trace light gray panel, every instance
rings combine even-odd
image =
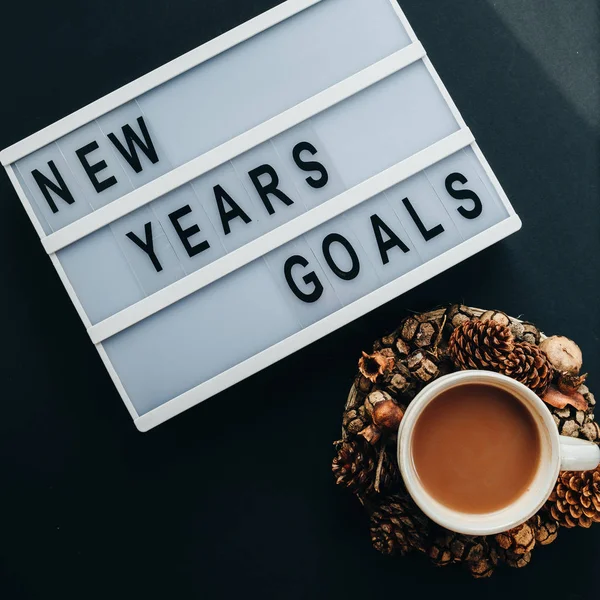
[[[57,144],[53,143],[20,160],[15,164],[31,196],[30,200],[37,205],[39,211],[49,225],[52,231],[56,231],[62,227],[92,212],[92,206],[77,183],[62,154]],[[38,184],[32,174],[34,170],[38,171],[54,184],[62,189],[61,181],[55,176],[49,164],[50,160],[62,179],[73,200],[70,204],[51,190],[49,193],[58,212],[53,212],[51,206],[45,198]]]
[[[301,237],[271,252],[264,257],[269,268],[281,290],[283,298],[293,309],[303,327],[307,327],[340,309],[342,305],[335,292],[327,276],[304,238]],[[285,276],[285,265],[288,260],[294,261],[290,265],[290,278],[297,289],[295,294]],[[298,257],[307,263],[305,266],[293,257]],[[297,294],[305,297],[300,299]]]
[[[25,195],[30,201],[30,205],[42,228],[44,233],[48,235],[53,231],[37,202],[33,200],[33,195],[29,189],[24,179],[15,164],[13,171]]]
[[[430,260],[462,242],[463,239],[431,185],[422,172],[386,191],[386,195],[392,207],[404,225],[406,230],[418,252],[425,261]],[[414,212],[414,217],[404,203],[404,199],[408,199]],[[419,229],[418,221],[423,231]]]
[[[313,126],[330,156],[335,157],[336,166],[346,186],[351,187],[405,159],[441,139],[459,130],[459,126],[424,64],[419,61],[312,119]]]
[[[179,165],[219,145],[406,46],[410,41],[388,0],[324,0],[314,6],[185,73],[138,98],[138,102],[156,131],[174,165]]]
[[[143,414],[297,332],[300,326],[290,304],[282,298],[279,288],[262,258],[252,263],[109,339],[104,343],[104,347],[138,413]]]
[[[386,195],[382,194],[364,202],[344,215],[357,236],[360,240],[363,247],[370,258],[374,269],[382,283],[388,283],[394,280],[422,264],[422,260],[414,246],[403,225],[389,203]],[[388,242],[395,243],[393,247],[385,247],[382,254],[378,245],[375,230],[380,231],[382,241],[384,245]],[[371,217],[375,217],[375,224],[372,223]],[[391,231],[391,235],[386,231],[386,226]],[[392,235],[396,235],[398,239],[393,238]],[[403,251],[408,248],[408,252]]]
[[[237,175],[241,180],[257,208],[257,218],[263,222],[264,231],[269,231],[305,212],[306,208],[286,165],[279,155],[273,144],[269,141],[256,147],[232,160],[232,164]],[[277,184],[277,194],[282,194],[285,202],[275,194],[266,194],[266,200],[262,199],[250,176],[252,171],[259,187],[269,189]],[[256,169],[260,169],[260,175],[257,174]],[[288,204],[291,200],[292,204]]]
[[[375,290],[382,284],[371,262],[349,222],[346,219],[344,214],[305,234],[305,238],[325,271],[336,293],[343,305],[347,305]],[[342,236],[353,249],[356,255],[356,260],[352,258],[348,249],[340,242],[336,241],[328,245],[332,261],[342,272],[349,273],[358,263],[358,273],[345,276],[354,278],[348,280],[338,277],[327,263],[324,251],[324,242],[332,234]]]
[[[201,205],[191,185],[186,185],[162,197],[149,205],[154,218],[160,221],[163,229],[177,255],[184,271],[188,274],[202,267],[219,258],[225,254],[225,249],[205,211]],[[187,211],[189,206],[190,213],[184,214],[176,220],[182,230],[182,235],[193,234],[186,238],[190,247],[191,257],[169,216],[177,211],[183,210]],[[193,233],[198,227],[200,231]]]
[[[143,299],[145,295],[124,254],[109,227],[106,227],[59,251],[57,256],[66,274],[91,322],[95,324],[127,307]]]
[[[165,234],[160,223],[156,220],[147,221],[139,218],[136,223],[132,223],[133,219],[116,221],[110,226],[117,240],[120,247],[147,296],[169,285],[184,276],[185,272],[169,240]],[[145,226],[149,221],[152,225],[152,240],[153,250],[159,263],[156,267],[147,253],[126,236],[130,232],[136,235],[142,242],[146,243]]]
[[[471,148],[467,148],[430,167],[425,173],[435,190],[463,237],[468,239],[507,218],[508,213],[492,184]],[[448,191],[447,182],[449,187],[453,192],[454,196]],[[471,197],[464,198],[467,193]],[[480,207],[482,212],[477,215]]]
[[[336,167],[334,159],[327,151],[313,127],[310,119],[273,139],[273,143],[290,174],[307,208],[311,209],[345,191],[346,187],[340,177]],[[325,169],[326,175],[311,167],[310,162],[317,162]],[[300,163],[304,165],[303,169],[299,167],[294,158],[294,150],[298,146],[297,154]],[[310,144],[312,148],[304,145],[304,143]]]
[[[133,187],[123,168],[113,153],[112,144],[105,136],[96,122],[92,122],[62,138],[58,141],[58,145],[63,155],[66,159],[86,198],[95,210],[132,191]],[[83,158],[90,166],[100,168],[104,162],[104,167],[93,175],[97,181],[97,185],[104,183],[111,186],[98,192],[93,184],[76,152],[94,143],[98,146],[93,150],[91,145],[90,150]]]
[[[107,138],[108,145],[119,162],[135,188],[140,187],[172,169],[175,165],[171,159],[162,139],[162,133],[156,126],[152,119],[147,117],[140,108],[136,101],[132,101],[99,118],[97,123]],[[138,143],[134,141],[128,146],[124,129],[129,126],[143,144],[147,151]],[[134,159],[138,158],[140,162],[133,167],[122,152],[124,151]],[[143,124],[146,128],[146,133],[151,143],[149,145],[142,129],[142,125],[137,119],[143,119]],[[108,139],[112,135],[120,142],[122,149],[113,141]],[[165,105],[164,110],[175,110],[174,106]],[[132,134],[129,139],[135,140]]]
[[[230,252],[256,238],[268,230],[268,224],[265,220],[268,216],[262,204],[254,196],[250,197],[241,180],[237,175],[231,163],[225,164],[193,181],[192,185],[201,204],[212,223],[226,250]],[[224,192],[241,210],[244,217],[238,216],[227,222],[230,229],[226,230],[220,215],[216,199],[216,185],[221,187],[220,196]],[[222,204],[227,213],[232,212],[233,208],[229,199]],[[246,223],[244,218],[251,220]]]

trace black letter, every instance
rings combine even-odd
[[[163,269],[154,251],[154,244],[152,236],[152,222],[145,223],[145,234],[146,242],[142,241],[134,232],[130,232],[125,235],[149,256],[152,263],[156,271],[159,272]]]
[[[242,218],[245,224],[249,224],[252,220],[220,185],[216,185],[213,189],[225,236],[231,234],[230,221],[236,218]],[[231,210],[225,210],[224,202],[227,202]]]
[[[377,214],[371,215],[371,222],[379,250],[383,266],[389,263],[388,251],[394,247],[399,247],[403,253],[407,253],[411,250],[406,245]],[[384,242],[382,231],[388,236],[388,240]]]
[[[323,254],[328,265],[331,269],[340,279],[348,281],[355,279],[358,275],[360,271],[360,261],[354,249],[348,240],[341,235],[336,233],[332,233],[325,238],[322,245]],[[344,271],[335,263],[331,254],[330,248],[333,243],[339,243],[347,250],[352,262],[352,268],[348,271]]]
[[[319,300],[323,293],[324,289],[320,281],[314,271],[302,277],[303,281],[308,285],[313,283],[314,289],[309,295],[301,291],[293,279],[291,273],[292,269],[296,264],[306,268],[309,264],[307,260],[301,256],[296,255],[289,258],[284,265],[284,274],[287,282],[294,295],[304,302],[309,303],[313,303]]]
[[[171,222],[183,245],[189,256],[193,257],[202,252],[210,248],[210,244],[206,240],[194,246],[189,242],[189,238],[200,232],[200,227],[196,224],[184,230],[179,222],[179,219],[192,212],[191,206],[187,205],[179,209],[168,215]]]
[[[459,190],[455,190],[452,185],[457,182],[464,184],[468,183],[468,179],[460,173],[453,173],[446,178],[445,183],[446,190],[454,199],[461,200],[473,200],[474,206],[470,211],[461,206],[457,210],[462,216],[468,219],[474,219],[478,217],[482,214],[483,209],[481,200],[475,192],[469,189]]]
[[[92,165],[87,161],[86,155],[98,149],[99,145],[96,140],[77,150],[76,149],[76,154],[80,161],[86,173],[98,194],[117,183],[117,180],[113,175],[103,181],[99,181],[95,174],[107,168],[107,163],[103,160]]]
[[[445,231],[444,227],[440,224],[428,230],[422,221],[414,208],[408,198],[404,198],[403,203],[410,215],[413,220],[417,226],[421,234],[425,240],[427,242],[441,234]]]
[[[159,160],[145,123],[143,117],[138,117],[137,122],[144,138],[143,142],[129,124],[124,125],[122,129],[127,146],[127,150],[117,138],[113,132],[107,136],[121,154],[136,173],[140,173],[143,168],[135,146],[136,145],[140,148],[153,164],[156,164]]]
[[[301,142],[293,148],[293,159],[297,166],[302,170],[308,172],[317,171],[321,176],[318,180],[313,177],[305,178],[308,184],[315,189],[323,188],[328,183],[329,177],[328,172],[322,164],[316,161],[304,161],[301,157],[301,153],[304,151],[308,151],[313,155],[317,154],[316,148],[308,142]]]
[[[57,213],[59,209],[50,194],[49,190],[51,190],[62,199],[69,204],[73,204],[75,201],[63,178],[55,165],[54,161],[50,160],[48,164],[55,178],[57,183],[50,180],[37,169],[32,171],[32,175],[39,187],[44,197],[48,203],[53,213]]]
[[[273,215],[275,211],[269,197],[270,193],[283,202],[287,207],[295,203],[288,196],[278,189],[279,179],[275,170],[272,166],[265,164],[247,173],[251,179],[253,184],[260,196],[269,214]],[[263,185],[259,178],[263,175],[268,175],[271,180],[267,185]]]

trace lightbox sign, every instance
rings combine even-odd
[[[395,0],[290,0],[1,152],[0,159],[138,428],[145,431],[327,334],[519,229],[519,220]]]

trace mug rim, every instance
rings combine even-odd
[[[433,521],[449,530],[469,535],[492,535],[506,531],[525,522],[540,510],[552,492],[560,470],[560,437],[550,411],[539,397],[531,390],[521,383],[504,375],[495,372],[482,370],[467,370],[452,373],[441,377],[427,386],[411,401],[399,426],[397,446],[397,461],[408,492],[419,508]],[[537,414],[536,425],[549,435],[546,440],[541,439],[542,453],[538,470],[536,476],[542,469],[545,454],[549,454],[550,462],[546,467],[548,474],[540,488],[539,493],[534,494],[535,502],[523,503],[523,508],[518,511],[518,500],[495,512],[472,515],[448,508],[443,512],[454,513],[456,519],[440,513],[436,505],[444,506],[430,495],[419,481],[412,455],[412,436],[416,422],[428,404],[444,390],[470,382],[493,385],[504,389],[512,393],[520,400],[525,397],[528,408]],[[474,517],[469,523],[469,516],[481,518],[487,517],[488,523],[480,525]]]

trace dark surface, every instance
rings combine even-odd
[[[599,11],[597,1],[531,0],[404,0],[403,7],[525,224],[519,233],[317,343],[146,435],[136,432],[6,176],[0,175],[3,343],[1,361],[3,411],[0,427],[3,521],[0,533],[0,598],[217,598],[260,593],[263,598],[478,597],[598,598],[600,529],[562,532],[556,545],[535,551],[533,564],[520,571],[503,568],[489,581],[473,582],[459,569],[434,570],[423,558],[388,559],[371,550],[366,522],[355,500],[333,484],[329,469],[343,405],[360,350],[400,321],[408,309],[418,310],[455,300],[525,315],[549,332],[566,334],[581,343],[592,388],[600,386],[598,296],[600,242],[599,169]],[[51,3],[36,1],[3,3],[0,51],[4,59],[0,101],[0,148],[10,144],[276,4],[275,0],[62,1]]]

